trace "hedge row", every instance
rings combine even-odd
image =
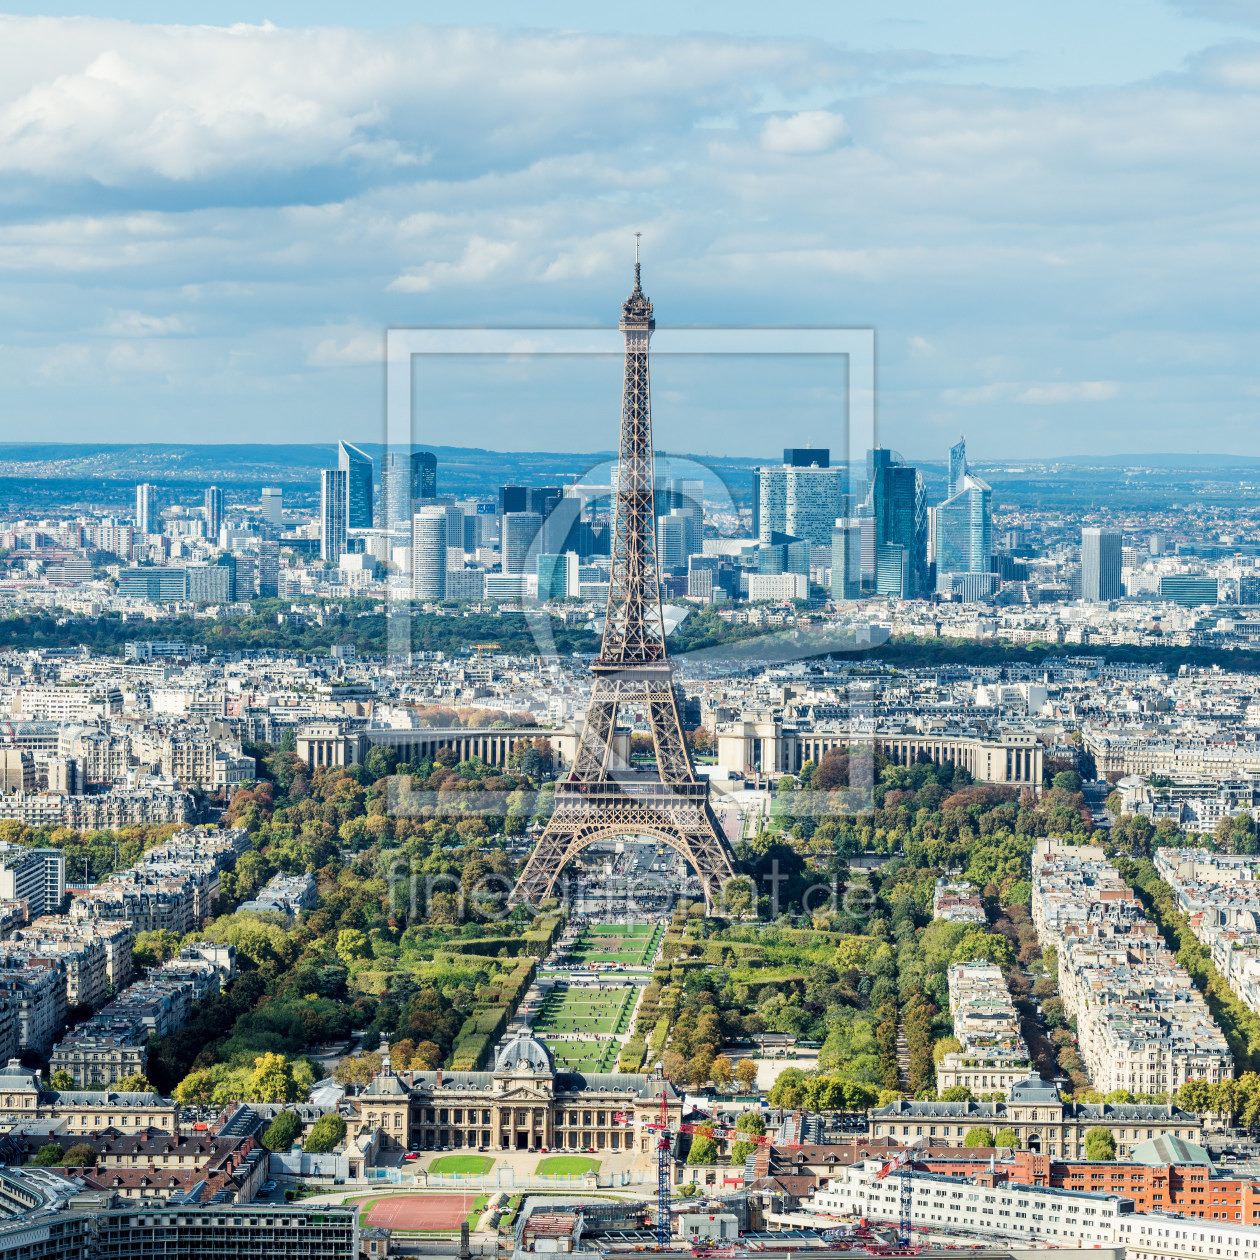
[[[618,1071],[622,1073],[637,1073],[641,1068],[648,1048],[643,1041],[631,1039],[624,1044],[619,1055],[618,1066]]]
[[[478,1033],[463,1039],[454,1046],[449,1061],[449,1069],[457,1071],[478,1071],[485,1067],[494,1043],[492,1038],[485,1034]]]

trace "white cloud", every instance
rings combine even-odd
[[[110,336],[137,337],[163,336],[184,331],[183,323],[178,316],[150,316],[134,310],[110,311],[103,326],[103,332]]]
[[[390,291],[404,293],[423,293],[439,287],[466,284],[480,284],[495,275],[518,251],[515,242],[489,241],[477,235],[468,240],[459,260],[455,262],[433,262],[405,272],[388,286]]]
[[[644,231],[644,281],[662,323],[874,326],[882,347],[907,348],[880,367],[881,421],[900,450],[937,449],[949,407],[976,407],[966,426],[973,455],[1035,453],[1010,444],[1173,449],[1246,403],[1257,349],[1248,279],[1260,266],[1254,138],[1260,127],[1260,46],[1233,43],[1158,81],[1051,93],[880,78],[880,58],[794,41],[636,38],[417,27],[387,32],[150,26],[82,19],[0,18],[0,339],[17,368],[0,393],[7,416],[87,416],[114,399],[129,433],[167,436],[174,382],[191,382],[184,418],[201,407],[215,436],[304,440],[380,405],[361,373],[311,370],[378,362],[387,325],[609,323],[628,286],[634,230]],[[728,426],[732,453],[764,454],[765,425]],[[170,368],[143,354],[114,354],[103,338],[162,347]],[[544,431],[552,449],[585,449],[589,431]],[[84,396],[42,402],[80,382]],[[818,105],[844,99],[844,117]]]
[[[832,148],[847,136],[848,129],[843,116],[825,111],[802,111],[789,117],[772,116],[767,120],[761,136],[762,147],[772,152],[796,155],[821,153]]]
[[[306,361],[311,367],[326,367],[358,366],[371,363],[384,363],[384,340],[381,331],[345,330],[334,335],[319,340],[308,355]]]
[[[1119,390],[1117,383],[1112,381],[1082,381],[1041,383],[995,382],[982,386],[966,388],[951,388],[943,391],[942,398],[949,404],[963,406],[1010,402],[1022,404],[1052,404],[1106,401],[1117,397]]]
[[[1046,404],[1107,401],[1115,398],[1119,392],[1118,385],[1112,381],[1084,381],[1072,383],[1054,383],[1029,386],[1015,395],[1014,401],[1019,403]]]

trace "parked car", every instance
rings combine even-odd
[[[406,1162],[416,1161],[420,1159],[420,1155],[415,1151],[410,1151],[403,1156],[403,1161]]]
[[[266,1194],[272,1193],[276,1188],[276,1181],[267,1181],[261,1188],[261,1193]]]

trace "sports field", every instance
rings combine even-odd
[[[360,1201],[360,1226],[383,1227],[401,1231],[458,1232],[461,1223],[475,1211],[484,1207],[487,1197],[483,1194],[466,1193],[437,1195],[387,1195],[379,1198]]]
[[[570,960],[579,966],[594,963],[619,963],[626,966],[643,967],[650,963],[664,929],[663,925],[613,925],[593,925],[584,929],[569,954]]]
[[[552,1052],[558,1070],[581,1072],[615,1072],[621,1045],[618,1041],[563,1040],[547,1039],[545,1043]]]
[[[533,1030],[555,1033],[592,1034],[598,1033],[619,1035],[627,1030],[639,990],[631,984],[600,989],[555,987],[546,995],[532,1024]]]
[[[428,1167],[428,1172],[438,1174],[477,1175],[489,1172],[495,1163],[494,1159],[488,1156],[474,1155],[446,1155],[438,1158]]]

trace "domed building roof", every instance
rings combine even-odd
[[[545,1045],[526,1032],[518,1034],[505,1043],[496,1054],[495,1073],[528,1071],[550,1074],[554,1073],[554,1063],[550,1052]]]

